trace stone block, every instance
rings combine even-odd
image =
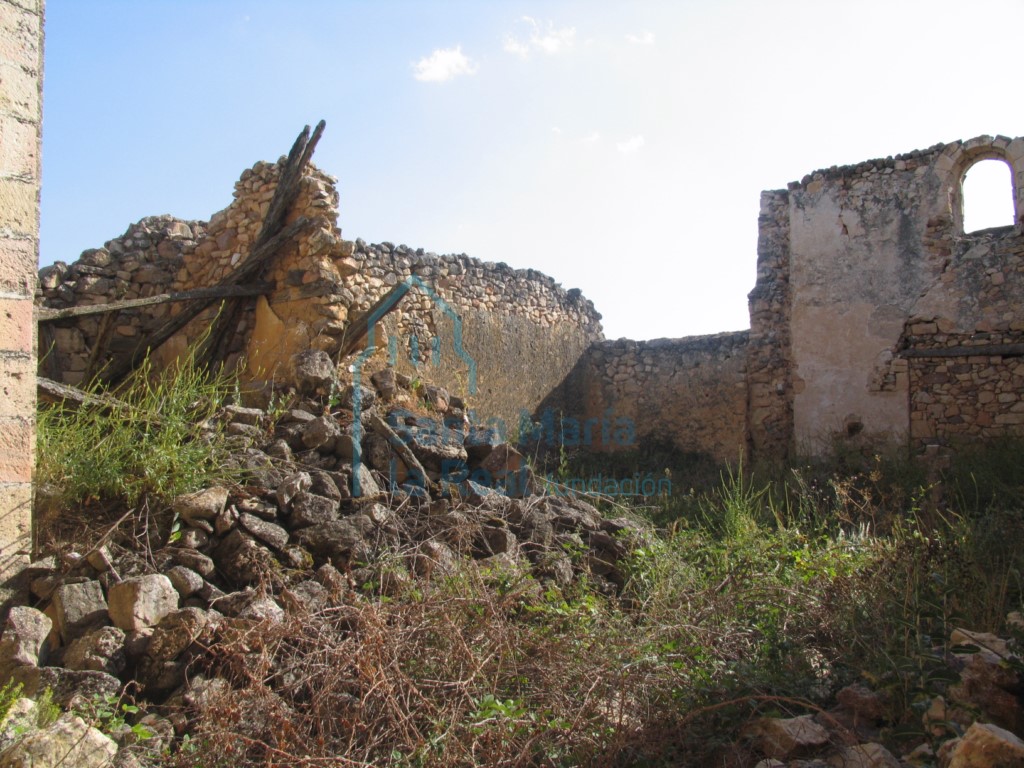
[[[785,759],[823,747],[828,743],[829,735],[827,731],[813,720],[812,716],[807,715],[799,717],[785,719],[764,717],[750,724],[743,729],[743,736],[750,741],[757,749],[770,758]]]
[[[173,511],[186,521],[191,522],[197,520],[209,521],[215,519],[225,508],[228,497],[228,489],[218,486],[179,496],[172,504]]]
[[[168,577],[161,573],[131,578],[111,587],[109,593],[109,616],[115,626],[128,632],[158,625],[165,616],[178,608],[178,594]]]
[[[38,124],[13,120],[6,120],[0,133],[0,177],[17,177],[23,181],[38,181],[39,169],[39,132]],[[0,50],[3,46],[3,38],[0,34]]]
[[[1015,766],[1024,765],[1024,741],[1012,733],[992,724],[973,723],[959,741],[952,753],[948,768],[986,768],[990,766]]]
[[[18,2],[0,4],[0,60],[6,64],[19,67],[31,71],[38,71],[42,65],[41,36],[42,19],[36,2]]]
[[[99,581],[89,581],[63,585],[54,592],[53,604],[56,614],[58,630],[63,641],[67,643],[91,630],[107,624],[108,618],[108,607]]]
[[[116,677],[124,671],[127,661],[125,651],[125,632],[119,628],[107,626],[90,632],[70,644],[64,656],[64,664],[67,669],[85,671],[94,671],[103,672]]]
[[[22,356],[0,356],[0,418],[28,416],[34,413],[36,402],[36,375],[30,354]]]
[[[40,84],[36,73],[25,69],[10,62],[0,61],[0,112],[5,112],[21,120],[33,122],[38,122],[40,118]]]
[[[33,312],[33,304],[30,298],[21,299],[5,298],[0,300],[0,343],[3,352],[31,354],[35,347],[35,322]],[[4,180],[0,179],[0,210],[3,210],[2,187]]]
[[[67,714],[47,728],[30,733],[0,754],[0,768],[20,768],[30,766],[54,766],[65,765],[80,768],[102,768],[111,765],[118,748],[115,741],[98,730],[90,726],[77,716]]]
[[[38,247],[35,238],[14,239],[10,238],[0,238],[0,292],[24,296],[30,301],[34,293],[37,276]]]
[[[0,642],[0,679],[6,679],[15,666],[34,666],[45,660],[46,641],[52,629],[52,621],[42,611],[26,606],[13,606],[10,610]]]
[[[0,417],[0,482],[30,482],[32,478],[35,443],[35,426],[33,421],[27,418]],[[0,524],[0,546],[3,546],[2,526]]]

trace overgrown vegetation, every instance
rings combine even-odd
[[[172,766],[358,765],[393,766],[641,766],[722,764],[737,749],[739,728],[756,714],[800,714],[828,707],[839,687],[858,679],[890,694],[898,727],[882,735],[892,744],[910,744],[929,739],[913,706],[944,689],[942,654],[953,626],[1000,632],[1007,611],[1021,608],[1024,516],[1020,444],[1009,442],[962,454],[942,471],[897,457],[851,455],[789,468],[716,468],[704,459],[658,450],[608,457],[559,455],[558,475],[651,473],[673,479],[672,494],[598,500],[606,515],[646,517],[658,531],[633,553],[624,590],[614,596],[584,580],[567,589],[536,581],[524,567],[464,562],[459,570],[430,579],[397,580],[392,589],[355,589],[336,607],[282,621],[226,625],[189,672],[197,693],[181,713],[189,735],[159,759]],[[177,375],[153,380],[146,370],[121,396],[133,405],[131,414],[57,410],[40,415],[40,474],[70,505],[92,498],[117,499],[130,506],[146,495],[166,497],[201,486],[221,470],[223,443],[200,425],[218,408],[229,389],[185,365]]]
[[[627,589],[614,597],[583,584],[565,591],[535,581],[522,569],[493,570],[468,565],[456,575],[413,583],[386,596],[364,595],[343,608],[221,638],[207,674],[225,677],[231,684],[217,688],[191,736],[195,753],[178,753],[174,765],[314,765],[331,758],[339,765],[443,766],[452,765],[709,765],[736,748],[739,727],[760,712],[799,714],[827,706],[841,685],[860,680],[888,693],[904,720],[885,738],[910,744],[927,738],[912,705],[944,689],[942,654],[953,626],[998,631],[1007,610],[1021,606],[1021,552],[1003,545],[1004,558],[994,565],[988,555],[1000,530],[1024,525],[1019,509],[925,509],[905,502],[933,498],[927,487],[905,488],[906,470],[871,457],[862,473],[824,475],[824,467],[806,468],[787,482],[734,470],[714,490],[686,492],[680,504],[693,518],[680,517],[634,554]]]
[[[156,373],[146,359],[115,394],[124,407],[56,405],[40,407],[37,426],[37,484],[62,507],[69,508],[92,502],[135,506],[145,499],[168,499],[211,482],[223,474],[226,454],[223,437],[209,419],[222,406],[233,389],[227,377],[211,377],[196,363],[194,352],[183,356],[177,365]],[[98,382],[86,387],[93,396],[106,394]]]

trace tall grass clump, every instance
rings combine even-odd
[[[101,384],[95,382],[86,388],[93,399],[80,407],[65,403],[54,405],[40,404],[37,419],[37,483],[63,508],[91,503],[137,505],[144,499],[167,499],[198,488],[224,475],[223,463],[227,455],[222,433],[211,419],[232,391],[231,381],[223,375],[210,375],[200,368],[192,351],[173,366],[155,372],[148,357],[114,395],[122,405],[111,405]]]

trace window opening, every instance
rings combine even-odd
[[[991,228],[1014,225],[1014,211],[1012,178],[1009,165],[1002,160],[988,159],[977,162],[970,167],[963,178],[962,187],[963,213],[963,232],[968,233]]]

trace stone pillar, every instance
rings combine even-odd
[[[19,572],[30,556],[35,445],[36,330],[33,318],[33,302],[38,264],[41,114],[43,55],[43,0],[0,0],[0,601],[5,609],[15,595]]]

